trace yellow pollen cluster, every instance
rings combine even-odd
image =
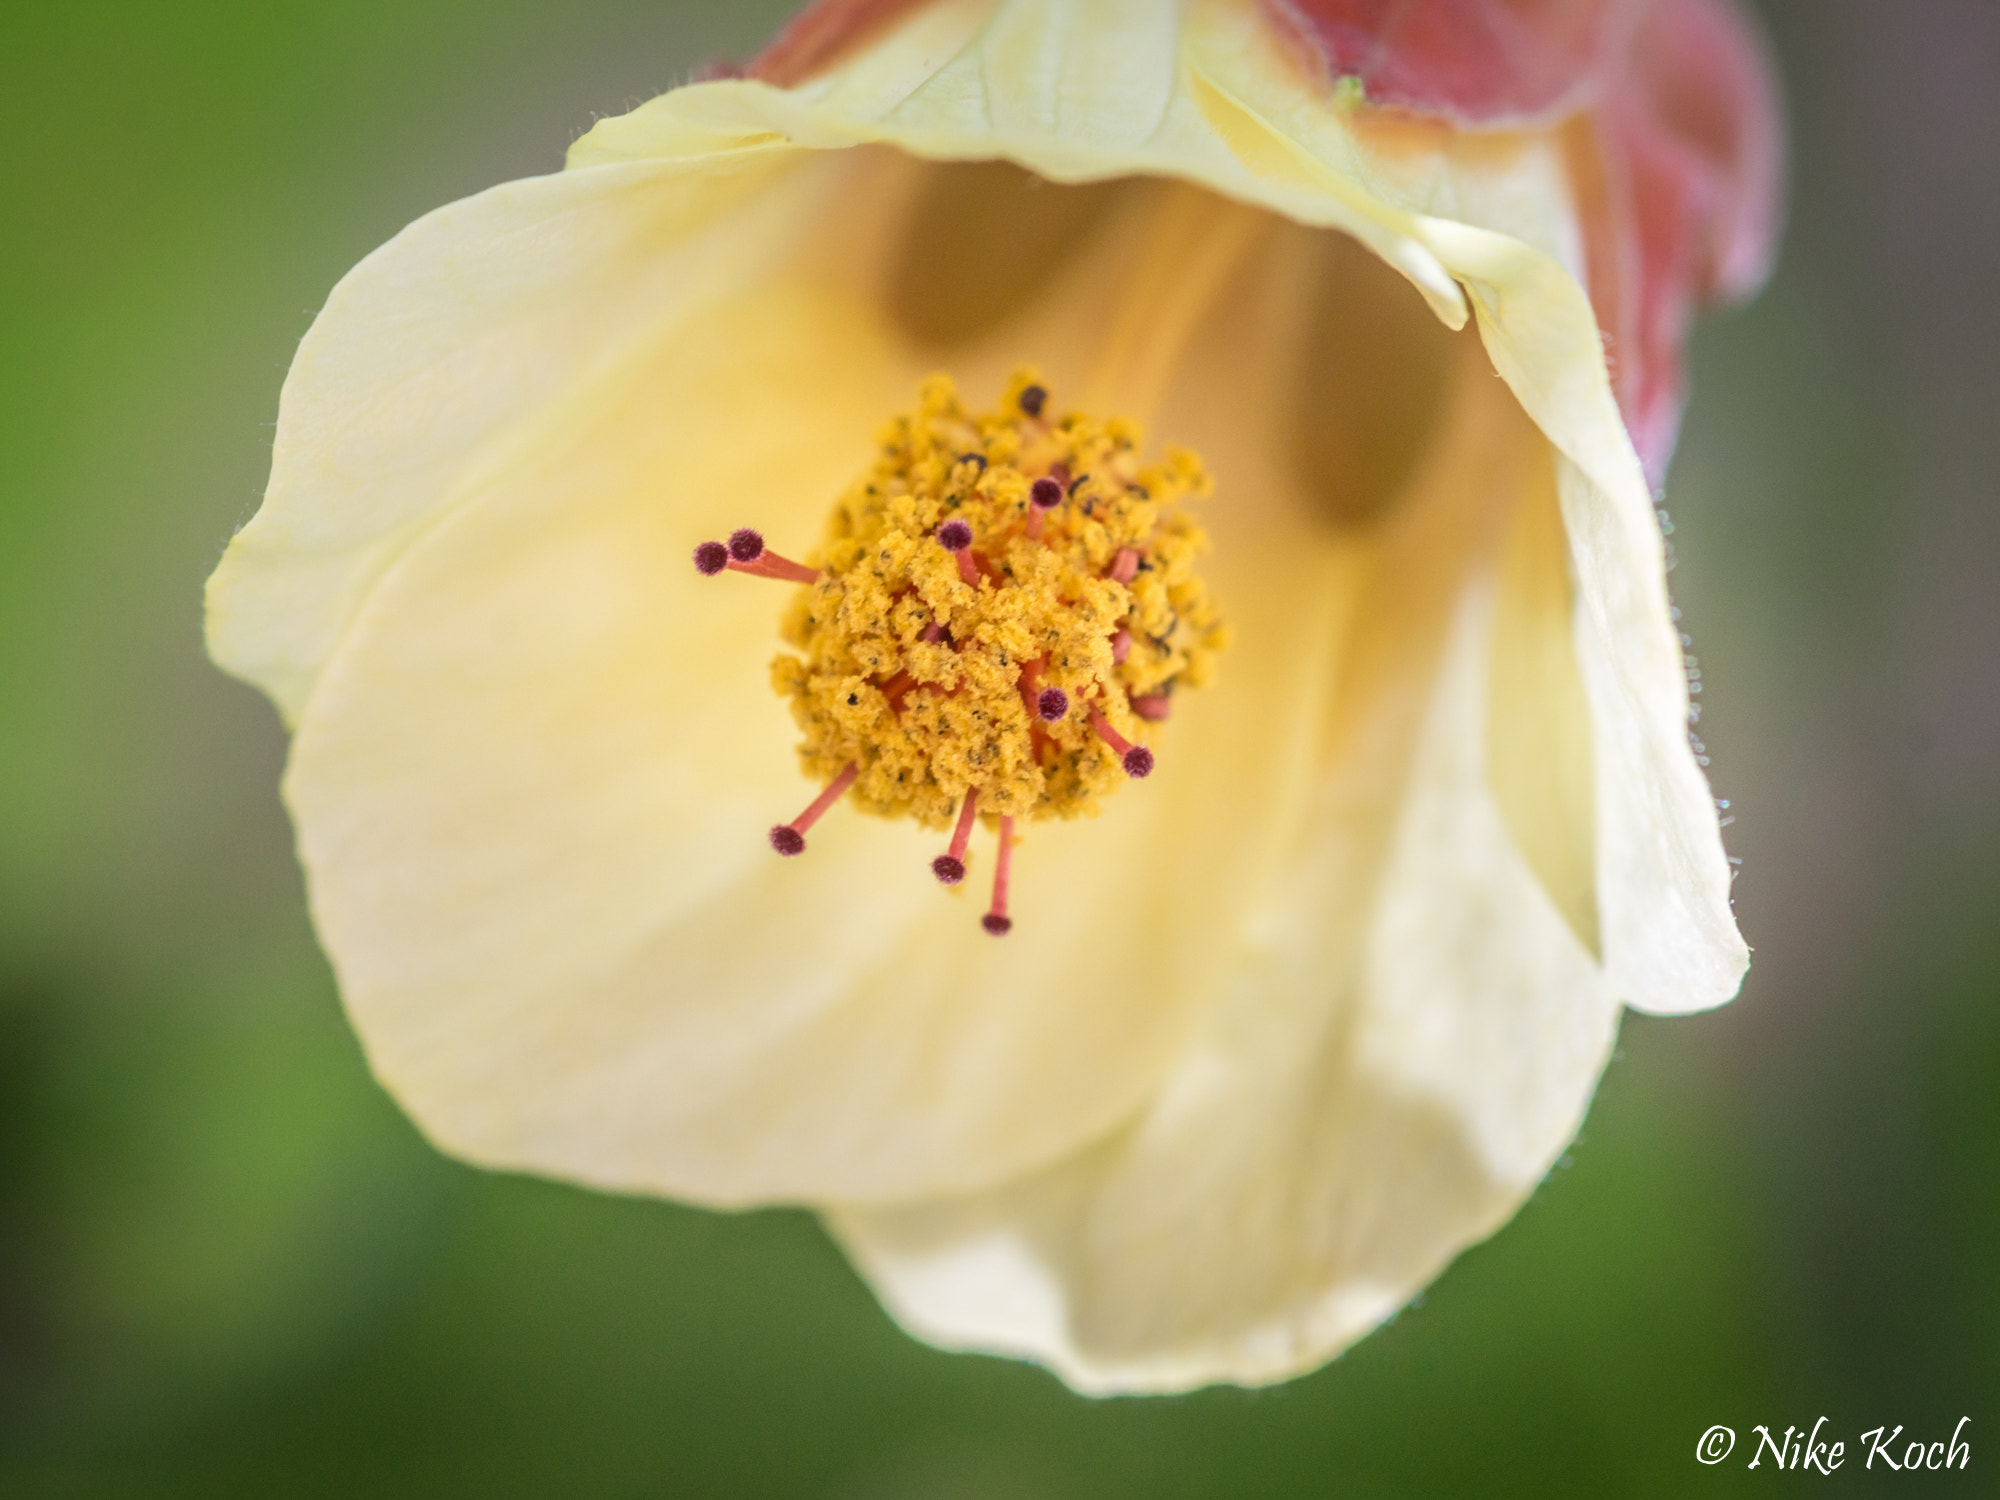
[[[1013,375],[997,412],[971,415],[945,375],[925,380],[916,411],[886,424],[875,464],[836,504],[823,544],[808,558],[821,574],[794,599],[784,620],[784,638],[801,653],[777,656],[771,678],[802,728],[801,762],[808,777],[828,782],[853,766],[852,799],[867,811],[945,828],[971,791],[983,821],[1094,815],[1099,798],[1129,777],[1123,744],[1141,746],[1180,688],[1202,686],[1227,633],[1194,564],[1207,542],[1180,502],[1209,493],[1210,480],[1196,455],[1175,449],[1154,465],[1138,462],[1139,429],[1128,421],[1057,412],[1031,369]]]

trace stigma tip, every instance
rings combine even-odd
[[[728,543],[728,553],[737,563],[754,563],[765,552],[765,544],[761,534],[752,528],[744,527],[733,532]]]
[[[970,546],[973,539],[971,527],[962,520],[954,519],[943,524],[937,529],[936,539],[946,550],[955,553],[960,552]]]
[[[989,912],[982,917],[982,926],[987,933],[997,937],[1007,935],[1013,925],[1010,918],[1004,915]]]
[[[707,541],[698,545],[693,552],[693,560],[698,572],[704,576],[714,576],[726,568],[730,555],[727,547],[719,541]]]
[[[1020,409],[1030,417],[1039,417],[1044,409],[1048,394],[1045,388],[1038,384],[1033,384],[1023,389],[1019,395],[1018,402]]]
[[[1050,687],[1042,690],[1037,701],[1037,711],[1041,720],[1050,723],[1058,722],[1066,716],[1069,705],[1068,696],[1060,687]]]
[[[946,853],[934,859],[931,866],[932,872],[939,882],[947,886],[954,886],[962,882],[966,874],[966,868],[962,860]]]
[[[1150,774],[1154,767],[1153,753],[1144,746],[1131,744],[1094,708],[1090,713],[1091,726],[1099,736],[1120,758],[1122,766],[1129,778],[1141,779]]]
[[[769,837],[772,848],[781,856],[792,857],[801,854],[807,845],[804,836],[789,825],[776,825],[770,831]]]
[[[1044,510],[1051,509],[1060,503],[1064,496],[1064,489],[1061,483],[1049,476],[1035,480],[1031,488],[1030,497],[1034,505]]]

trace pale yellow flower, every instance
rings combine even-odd
[[[1514,1212],[1577,1130],[1625,1006],[1676,1014],[1726,1001],[1745,970],[1713,801],[1687,741],[1688,693],[1647,481],[1615,398],[1585,281],[1592,234],[1571,115],[1486,131],[1364,104],[1315,69],[1273,7],[1244,0],[944,0],[826,8],[767,75],[689,85],[591,130],[558,175],[507,184],[429,215],[363,262],[333,292],[285,382],[269,493],[210,581],[211,652],[274,697],[295,735],[285,783],[316,922],[373,1068],[433,1141],[470,1161],[714,1205],[813,1204],[903,1325],[937,1344],[1027,1355],[1089,1392],[1279,1380],[1332,1356]],[[984,402],[1023,361],[1198,451],[1215,477],[1205,569],[1235,636],[1215,681],[1159,729],[1159,772],[1088,820],[1034,826],[1015,867],[1014,935],[996,943],[927,874],[934,837],[837,809],[797,861],[772,857],[763,830],[812,795],[767,671],[786,591],[688,567],[689,547],[746,522],[802,551],[871,453],[876,426],[937,369]]]

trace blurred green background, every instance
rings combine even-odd
[[[326,289],[361,255],[434,204],[556,165],[580,130],[684,79],[704,58],[750,52],[784,6],[625,0],[349,0],[338,7],[200,0],[141,7],[81,0],[0,20],[0,1293],[0,1492],[10,1496],[716,1496],[1680,1495],[1744,1489],[1767,1474],[1697,1466],[1692,1446],[1709,1424],[1897,1425],[1934,1437],[1971,1415],[1971,1473],[1894,1476],[1896,1490],[1983,1493],[2000,1461],[2000,285],[2000,6],[1968,0],[1770,0],[1796,131],[1792,225],[1778,278],[1758,304],[1705,326],[1695,347],[1696,402],[1670,487],[1677,594],[1697,643],[1716,791],[1732,801],[1740,915],[1757,962],[1738,1004],[1693,1021],[1631,1021],[1581,1141],[1510,1229],[1465,1256],[1416,1306],[1329,1369],[1280,1389],[1091,1404],[1031,1367],[932,1353],[899,1335],[806,1215],[722,1216],[475,1172],[433,1154],[369,1080],[310,932],[275,786],[284,740],[264,700],[209,668],[199,646],[199,584],[260,494],[281,374]],[[1871,1487],[1852,1460],[1829,1486]]]

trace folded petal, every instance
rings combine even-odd
[[[1582,290],[1562,268],[1520,243],[1464,225],[1434,221],[1425,231],[1434,247],[1472,289],[1482,335],[1495,365],[1556,449],[1556,474],[1576,591],[1575,645],[1595,732],[1593,762],[1607,771],[1596,782],[1597,889],[1606,977],[1626,1003],[1657,1014],[1698,1010],[1727,1001],[1738,989],[1749,958],[1729,906],[1730,874],[1712,798],[1688,744],[1687,684],[1666,598],[1663,546],[1642,476],[1601,365],[1588,357],[1597,337]]]
[[[1574,646],[1593,729],[1589,761],[1606,769],[1594,791],[1595,881],[1603,960],[1615,993],[1638,1008],[1665,1014],[1722,1004],[1738,990],[1748,957],[1729,907],[1729,869],[1711,796],[1688,743],[1686,679],[1666,597],[1664,552],[1645,477],[1614,397],[1590,300],[1577,279],[1586,253],[1568,206],[1568,180],[1535,137],[1463,137],[1434,124],[1352,120],[1279,72],[1242,65],[1242,52],[1216,51],[1212,65],[1256,120],[1320,161],[1357,148],[1369,152],[1369,181],[1411,214],[1406,227],[1466,289],[1494,368],[1552,444],[1575,593]],[[1503,806],[1521,807],[1518,787],[1503,791]]]

